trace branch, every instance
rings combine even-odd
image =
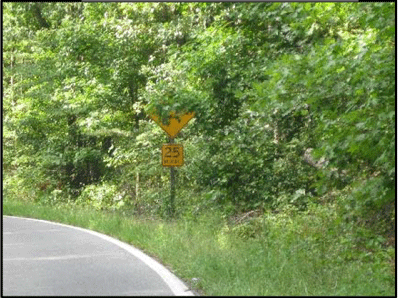
[[[38,2],[35,2],[32,7],[32,11],[37,20],[42,28],[50,28],[50,26],[46,20],[47,19],[43,18],[41,11],[41,9]]]

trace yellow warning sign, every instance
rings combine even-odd
[[[182,166],[183,164],[183,146],[179,144],[163,144],[162,149],[162,165],[166,167],[175,167]]]
[[[164,125],[159,117],[159,116],[152,114],[148,115],[171,137],[169,138],[175,138],[176,136],[183,127],[193,118],[195,114],[194,112],[190,112],[182,115],[177,115],[179,116],[175,117],[175,113],[171,113],[171,114],[168,125]]]

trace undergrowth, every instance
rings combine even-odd
[[[266,211],[261,213],[253,212],[239,216],[229,216],[218,210],[209,209],[208,212],[198,212],[195,216],[183,213],[178,218],[167,220],[160,217],[134,216],[123,210],[103,211],[69,202],[52,206],[47,206],[27,201],[23,202],[5,198],[3,202],[3,215],[13,215],[45,219],[83,227],[105,233],[136,246],[163,263],[186,282],[193,290],[206,295],[369,295],[395,295],[395,280],[393,264],[394,256],[394,246],[385,247],[383,240],[374,238],[366,227],[350,225],[338,217],[334,205],[310,205],[308,211],[300,212],[294,208],[287,207],[279,212]]]

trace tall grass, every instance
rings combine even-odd
[[[40,218],[84,227],[108,234],[127,242],[143,250],[163,263],[184,280],[195,290],[202,294],[211,295],[366,295],[395,295],[394,275],[386,261],[394,254],[394,250],[380,249],[374,251],[374,256],[368,258],[368,252],[359,252],[352,242],[346,241],[350,236],[344,235],[334,214],[320,208],[315,208],[311,211],[302,215],[291,214],[290,211],[280,214],[267,213],[263,216],[240,223],[234,223],[217,212],[204,213],[194,218],[185,217],[170,221],[155,219],[137,218],[119,213],[102,212],[69,204],[54,207],[42,206],[32,203],[3,200],[3,214]]]

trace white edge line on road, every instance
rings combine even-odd
[[[44,222],[50,224],[62,226],[69,228],[75,229],[81,231],[94,235],[114,244],[125,250],[139,259],[143,262],[160,276],[170,288],[176,296],[195,296],[186,285],[165,267],[161,264],[144,253],[138,249],[128,244],[104,234],[90,230],[79,227],[49,221],[45,220],[21,217],[11,216],[7,216],[3,215],[3,217],[8,217],[35,221]]]

